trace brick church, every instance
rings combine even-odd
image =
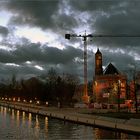
[[[93,92],[96,102],[101,103],[107,103],[112,104],[117,103],[118,98],[120,98],[120,103],[124,103],[126,98],[126,88],[127,76],[123,74],[111,63],[109,63],[107,67],[103,70],[102,63],[102,54],[98,48],[97,51],[95,54],[95,75],[93,79]]]

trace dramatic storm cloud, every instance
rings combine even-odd
[[[137,37],[99,38],[92,38],[88,40],[88,79],[92,80],[94,73],[94,55],[98,47],[103,54],[103,65],[106,66],[111,62],[121,71],[125,72],[131,71],[136,65],[136,69],[139,70],[140,60],[139,51],[140,53],[140,2],[137,0],[130,1],[130,0],[69,0],[35,0],[31,1],[17,0],[8,0],[6,1],[0,1],[0,11],[1,9],[0,18],[0,78],[5,78],[12,77],[13,73],[17,75],[17,77],[28,78],[32,76],[36,76],[47,73],[47,72],[52,66],[59,73],[71,73],[77,75],[81,79],[83,79],[83,43],[82,38],[71,38],[71,40],[65,40],[65,34],[68,33],[82,35],[87,31],[87,34],[110,35],[136,35]]]
[[[3,36],[7,36],[8,34],[8,29],[6,27],[0,26],[0,34]]]

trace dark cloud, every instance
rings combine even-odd
[[[6,37],[8,34],[9,33],[8,28],[1,26],[0,27],[0,35],[3,35],[1,36]]]
[[[0,61],[3,68],[0,68],[0,70],[3,74],[16,72],[21,75],[25,75],[29,76],[33,75],[40,74],[52,67],[56,68],[58,72],[67,72],[80,75],[78,76],[83,78],[83,52],[81,49],[77,49],[68,44],[74,44],[81,40],[74,38],[69,41],[64,41],[64,37],[65,33],[73,33],[77,29],[84,31],[84,27],[89,27],[90,33],[99,34],[112,34],[114,35],[119,34],[140,35],[140,2],[136,0],[131,1],[129,0],[78,0],[67,0],[69,1],[61,0],[63,1],[58,0],[40,1],[36,0],[32,1],[22,1],[15,0],[11,1],[9,0],[5,2],[0,2],[3,9],[7,10],[12,13],[9,22],[8,26],[9,27],[5,27],[0,26],[0,34],[6,37],[11,31],[7,28],[10,27],[25,26],[30,26],[31,28],[38,27],[42,29],[45,33],[48,30],[52,32],[58,36],[56,40],[61,42],[66,48],[62,50],[53,46],[48,43],[49,47],[45,44],[43,47],[41,43],[33,43],[25,38],[20,39],[13,45],[9,40],[9,36],[3,40],[0,44],[10,47],[15,49],[8,51],[0,49]],[[137,55],[140,50],[140,38],[138,37],[136,38],[94,38],[90,45],[99,47],[103,52],[104,61],[104,65],[106,65],[110,62],[114,63],[120,70],[130,69],[131,64],[139,64],[139,58],[136,60]],[[89,52],[88,61],[88,69],[89,79],[92,79],[94,72],[94,54]],[[19,67],[9,66],[5,66],[5,63],[12,63],[19,64]],[[38,65],[44,68],[44,71],[40,71],[33,66]],[[117,51],[117,49],[122,49],[124,52]],[[27,64],[26,61],[32,62],[31,64]],[[74,59],[77,58],[77,61]]]
[[[114,7],[115,5],[115,7],[120,5],[121,0],[79,0],[81,1],[75,0],[69,0],[69,4],[76,10],[78,10],[82,12],[85,11],[90,11],[88,12],[95,11],[108,11]]]
[[[136,5],[137,0],[134,0],[133,2],[130,0],[122,0],[124,1],[120,0],[82,0],[78,1],[74,0],[68,0],[68,2],[75,11],[85,12],[86,11],[92,14],[94,14],[94,17],[96,12],[96,14],[99,13],[97,14],[102,13],[100,14],[110,13],[115,10],[115,11],[124,10],[128,4],[128,3],[132,2],[133,5],[135,3]]]
[[[11,18],[11,19],[10,23],[14,24],[23,25],[25,24],[38,26],[43,28],[50,27],[53,21],[52,20],[52,15],[57,13],[56,12],[58,11],[59,1],[60,0],[46,1],[40,1],[36,0],[32,1],[26,1],[20,0],[22,1],[15,0],[13,1],[6,1],[5,4],[5,8],[6,8],[14,14]]]
[[[59,15],[55,15],[53,18],[54,25],[55,27],[53,28],[58,28],[59,30],[63,30],[67,31],[68,30],[69,31],[74,27],[78,26],[78,24],[75,18],[70,15],[67,15],[63,13],[64,14]]]
[[[14,73],[15,73],[21,77],[23,75],[28,76],[33,74],[35,75],[39,75],[43,73],[47,73],[47,69],[48,70],[52,67],[54,67],[58,72],[63,73],[78,73],[77,69],[78,71],[79,64],[76,64],[78,63],[73,60],[77,57],[80,59],[82,59],[83,55],[83,53],[81,49],[77,49],[70,46],[68,46],[64,49],[62,50],[57,48],[51,47],[45,46],[47,45],[42,46],[38,42],[37,44],[28,42],[27,44],[21,45],[17,45],[15,50],[9,51],[1,49],[0,52],[0,61],[3,66],[0,70],[4,75],[7,73],[7,75],[11,75]],[[34,67],[37,65],[40,66],[45,70],[42,70],[42,71]],[[31,63],[26,63],[26,62],[30,62]],[[80,64],[81,66],[82,64],[82,63]]]
[[[69,46],[62,50],[57,48],[52,47],[48,47],[44,45],[42,49],[41,44],[37,43],[38,44],[32,43],[28,44],[25,44],[21,46],[22,45],[17,45],[15,50],[12,51],[0,50],[0,62],[7,63],[14,63],[12,62],[18,63],[22,63],[28,61],[34,61],[53,64],[58,64],[63,63],[61,64],[66,64],[70,62],[71,63],[75,57],[82,57],[82,50],[74,48],[70,46]]]
[[[34,66],[20,65],[21,66],[6,65],[4,63],[0,63],[0,72],[1,70],[0,77],[2,79],[11,79],[13,75],[16,75],[16,77],[18,80],[22,78],[29,78],[35,76],[43,74],[41,73],[43,72],[39,70],[34,68]]]
[[[140,2],[136,1],[125,1],[125,5],[122,1],[122,5],[120,2],[120,7],[115,8],[106,13],[98,15],[98,16],[92,27],[95,29],[95,34],[109,35],[121,35],[119,34],[126,35],[135,35],[139,36],[139,37],[133,38],[134,37],[126,38],[122,37],[118,38],[112,38],[96,39],[98,45],[104,45],[102,46],[108,45],[112,47],[116,47],[133,46],[138,46],[140,45],[140,23],[140,15],[139,11],[140,7]]]
[[[10,24],[21,26],[23,25],[36,26],[41,28],[44,29],[52,28],[52,30],[54,30],[58,28],[65,29],[67,29],[71,27],[76,25],[76,20],[63,12],[60,15],[59,11],[60,5],[64,4],[62,3],[64,2],[59,0],[47,1],[40,1],[36,0],[34,1],[10,1],[5,3],[5,7],[13,13],[13,15],[10,20],[9,23]]]
[[[129,55],[125,55],[127,54],[123,52],[123,53],[120,52],[122,51],[118,49],[117,53],[115,49],[110,50],[111,52],[109,53],[109,47],[108,50],[102,50],[103,56],[103,62],[104,66],[107,66],[109,62],[116,64],[116,66],[121,70],[122,68],[122,70],[126,69],[126,66],[127,68],[129,63],[134,64],[135,61],[133,57]],[[129,54],[129,51],[128,52]]]

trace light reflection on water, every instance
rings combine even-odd
[[[26,112],[12,109],[0,106],[0,139],[4,140],[7,139],[14,139],[37,140],[41,139],[54,140],[70,140],[74,139],[79,140],[85,140],[104,139],[131,139],[140,139],[140,136],[129,135],[127,134],[110,131],[91,127],[77,124],[69,123],[71,122],[66,122],[55,119],[49,118],[45,116],[41,116],[39,115]]]
[[[22,115],[22,123],[24,126],[25,122],[25,112],[23,110]]]

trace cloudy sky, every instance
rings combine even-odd
[[[71,38],[71,40],[65,40],[65,33],[83,35],[87,30],[87,34],[96,34],[105,35],[109,34],[114,35],[119,34],[140,35],[140,0],[1,0],[0,3],[0,72],[0,79],[10,77],[14,74],[19,78],[27,78],[47,73],[48,69],[53,68],[59,73],[71,73],[77,75],[82,79],[83,75],[83,41],[79,38]],[[103,63],[104,67],[111,62],[121,71],[126,72],[133,70],[135,65],[137,70],[140,68],[140,37],[131,37],[127,38],[121,37],[123,38],[93,38],[88,40],[88,79],[91,80],[94,74],[94,55],[98,47],[103,54]]]

